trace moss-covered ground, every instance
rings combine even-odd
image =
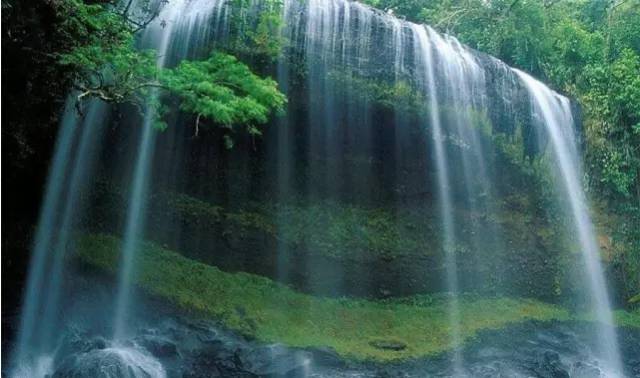
[[[193,261],[173,252],[150,243],[142,243],[138,252],[136,281],[139,286],[153,295],[163,298],[194,315],[221,321],[226,327],[265,342],[281,342],[293,347],[330,347],[342,356],[362,360],[388,361],[432,355],[452,348],[446,300],[421,296],[381,301],[322,298],[300,293],[266,278],[244,273],[226,273],[212,266]],[[462,326],[461,333],[463,341],[472,338],[481,330],[500,328],[513,323],[528,320],[569,320],[572,316],[563,308],[533,300],[505,298],[465,298],[460,301]],[[87,234],[80,238],[76,255],[82,262],[111,273],[116,271],[121,239],[105,234]],[[618,317],[624,325],[640,327],[640,314],[619,313]],[[387,343],[405,346],[400,350],[380,349],[378,345]]]

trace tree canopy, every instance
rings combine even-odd
[[[230,128],[235,125],[243,125],[250,134],[259,136],[260,132],[256,125],[266,123],[271,112],[281,109],[287,98],[278,91],[276,82],[269,78],[262,78],[254,74],[249,67],[231,55],[215,51],[206,59],[198,61],[183,60],[176,68],[161,68],[156,65],[157,53],[153,50],[139,50],[135,45],[137,32],[142,30],[158,16],[159,7],[143,6],[135,15],[130,3],[113,7],[103,4],[87,4],[80,0],[63,0],[58,7],[58,16],[64,20],[62,24],[71,44],[59,57],[60,64],[70,67],[74,75],[74,85],[80,92],[77,100],[82,101],[86,97],[96,97],[106,102],[117,103],[130,102],[142,109],[144,105],[159,107],[156,103],[149,103],[149,89],[156,88],[168,91],[179,98],[181,110],[196,115],[196,134],[202,120],[208,120],[210,124]],[[278,46],[262,37],[255,43],[266,44],[269,52]],[[261,19],[259,31],[267,32],[268,28],[262,24],[270,21]],[[165,123],[158,119],[157,126],[164,127]]]
[[[272,109],[281,110],[285,102],[285,96],[278,91],[276,82],[268,78],[264,79],[253,74],[247,66],[241,63],[234,57],[227,54],[215,52],[208,59],[200,61],[183,61],[174,69],[165,70],[162,74],[160,81],[168,89],[179,96],[181,100],[180,108],[184,111],[192,113],[197,115],[196,131],[201,117],[208,119],[217,124],[227,127],[234,125],[245,125],[249,133],[253,135],[260,135],[260,130],[255,127],[255,123],[266,123]]]

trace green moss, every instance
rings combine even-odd
[[[220,206],[209,203],[182,193],[168,192],[158,194],[154,197],[155,201],[154,206],[155,211],[163,213],[165,216],[176,219],[180,219],[192,225],[211,226],[224,224],[229,227],[244,230],[253,230],[257,229],[271,234],[275,234],[275,226],[269,220],[267,216],[257,211],[244,210],[230,211]]]
[[[321,298],[303,294],[265,278],[245,273],[225,273],[214,267],[193,261],[173,252],[149,243],[143,243],[137,256],[137,284],[150,293],[161,297],[198,316],[218,319],[227,327],[266,342],[280,342],[297,347],[329,347],[345,357],[386,361],[432,355],[452,348],[449,335],[450,327],[447,312],[448,304],[446,300],[423,296],[381,301]],[[464,298],[460,301],[462,325],[461,334],[463,341],[473,338],[479,330],[500,328],[509,324],[530,319],[541,320],[569,320],[569,313],[564,309],[536,301],[523,299],[496,298],[490,299]],[[77,256],[85,263],[112,273],[116,271],[121,240],[107,235],[85,235],[79,239]],[[393,341],[407,346],[403,350],[397,351],[375,348],[380,341]]]
[[[615,325],[619,327],[640,328],[640,310],[629,311],[623,310],[613,310],[613,321]],[[589,322],[595,321],[596,315],[592,313],[580,313],[572,315],[572,319],[580,321],[584,321]]]
[[[429,235],[425,217],[417,218],[407,214],[393,214],[381,209],[369,209],[348,205],[342,205],[330,202],[312,203],[314,204],[277,206],[267,209],[267,213],[277,214],[286,221],[279,225],[278,236],[291,244],[303,246],[310,252],[335,257],[378,258],[393,258],[403,255],[419,256],[432,253],[434,242],[433,235]]]
[[[640,209],[616,205],[610,202],[596,201],[593,208],[594,221],[598,235],[598,239],[603,261],[608,265],[608,270],[615,272],[613,278],[617,280],[620,299],[624,300],[630,309],[640,309]]]
[[[236,233],[241,236],[262,233],[278,239],[292,246],[303,248],[310,253],[341,258],[393,258],[402,255],[425,255],[433,252],[433,245],[439,245],[436,238],[429,231],[429,218],[422,214],[418,216],[402,213],[392,214],[384,209],[371,209],[327,201],[291,204],[267,204],[248,206],[242,209],[228,210],[181,193],[163,193],[155,197],[154,208],[166,217],[173,219],[180,219],[189,224],[213,228],[218,225],[222,225],[230,232]]]
[[[162,203],[166,204],[166,208],[182,217],[191,217],[199,219],[208,219],[214,222],[220,222],[223,218],[223,207],[212,205],[182,193],[162,193],[157,199],[162,205]]]
[[[398,112],[412,115],[422,117],[426,115],[425,105],[426,101],[423,94],[408,80],[385,80],[378,78],[374,78],[363,76],[358,73],[351,71],[344,71],[334,70],[328,73],[328,77],[335,86],[337,91],[370,103],[375,104],[387,109],[392,109]]]
[[[620,326],[631,327],[636,328],[640,328],[640,309],[633,311],[626,311],[620,310],[614,311],[614,315],[615,323]]]

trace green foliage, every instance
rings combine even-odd
[[[424,115],[425,109],[425,100],[420,92],[415,89],[408,81],[400,80],[393,83],[389,83],[361,76],[353,72],[335,70],[328,74],[329,78],[339,91],[352,97],[378,105],[388,109],[395,109],[405,114],[405,112],[416,115]]]
[[[447,300],[421,296],[381,301],[321,298],[303,294],[265,278],[245,273],[225,273],[214,267],[193,261],[150,243],[143,243],[136,254],[137,273],[135,282],[148,292],[167,300],[196,316],[219,320],[227,327],[265,342],[281,342],[294,347],[330,347],[343,356],[363,360],[390,361],[436,354],[452,348]],[[559,307],[527,299],[495,298],[469,298],[459,300],[462,329],[459,334],[464,342],[474,337],[480,330],[501,328],[511,324],[528,320],[567,320],[570,316],[567,311]],[[84,235],[79,241],[76,255],[82,262],[114,274],[116,274],[121,240],[107,235]],[[389,340],[405,344],[407,349],[396,351],[379,349],[374,346],[376,342]]]
[[[546,80],[558,89],[578,98],[585,109],[587,129],[586,137],[589,172],[596,189],[614,199],[619,196],[640,201],[640,168],[639,111],[640,107],[638,57],[640,53],[640,0],[561,0],[557,1],[481,0],[371,0],[366,2],[414,21],[427,23],[442,31],[455,35],[463,42],[477,49],[496,56],[511,65],[518,67]]]
[[[293,245],[303,246],[314,253],[341,258],[355,258],[365,260],[372,258],[391,258],[407,255],[418,257],[433,253],[436,248],[435,236],[426,231],[428,218],[422,218],[402,213],[392,214],[382,209],[369,209],[328,202],[299,205],[279,205],[267,211],[287,220],[278,226],[278,235]]]
[[[550,41],[553,47],[553,53],[547,53],[544,72],[549,77],[551,81],[562,87],[572,87],[580,78],[583,68],[600,60],[604,57],[605,40],[601,32],[590,32],[585,25],[574,19],[567,18],[561,19],[551,31]]]
[[[275,82],[268,78],[263,79],[254,74],[248,67],[232,56],[216,52],[203,61],[183,61],[178,67],[171,69],[158,68],[156,52],[135,49],[136,33],[141,30],[157,16],[158,10],[142,5],[142,21],[139,15],[132,16],[131,3],[113,7],[108,4],[87,4],[80,0],[62,0],[56,14],[62,19],[61,26],[72,43],[68,50],[60,54],[59,64],[72,68],[75,73],[75,86],[80,92],[78,99],[96,97],[108,102],[117,103],[130,102],[142,109],[149,106],[160,119],[165,111],[160,101],[150,90],[167,90],[180,99],[180,110],[196,114],[196,133],[202,117],[215,125],[228,128],[242,124],[251,135],[261,135],[256,125],[266,123],[272,111],[282,109],[286,99],[278,90]],[[272,53],[279,48],[264,36],[271,34],[278,21],[272,18],[277,6],[271,5],[271,12],[264,13],[251,37],[257,47],[265,49]],[[228,135],[225,140],[229,148],[233,144]],[[166,125],[158,118],[156,124],[161,128]]]
[[[75,72],[74,84],[80,91],[79,99],[89,96],[94,96],[108,102],[118,103],[128,101],[140,106],[144,105],[150,87],[154,85],[157,76],[156,59],[155,53],[151,51],[137,51],[134,46],[134,33],[138,27],[136,22],[129,19],[128,13],[120,13],[102,4],[87,4],[80,0],[66,0],[59,2],[58,15],[63,21],[60,26],[72,44],[67,51],[60,53],[59,63],[70,68]]]
[[[283,26],[282,15],[283,0],[263,0],[256,2],[249,0],[232,0],[231,5],[230,26],[231,42],[229,47],[231,51],[240,55],[252,57],[267,63],[278,57],[284,43],[280,31]]]
[[[640,303],[638,295],[640,291],[640,206],[625,204],[614,205],[613,211],[607,211],[603,208],[611,206],[611,204],[600,203],[600,208],[596,211],[599,234],[604,235],[610,243],[603,246],[606,254],[616,278],[621,298],[628,307],[637,308]]]
[[[363,261],[373,258],[391,258],[406,255],[418,256],[433,253],[435,236],[427,233],[429,218],[422,213],[418,215],[401,213],[392,214],[382,209],[369,209],[330,202],[325,202],[298,204],[267,204],[235,210],[225,209],[183,194],[167,193],[158,197],[154,200],[171,218],[183,220],[190,224],[212,227],[219,224],[225,224],[229,229],[246,236],[256,232],[279,238],[291,246],[302,247],[315,254],[345,259],[359,259]],[[274,216],[287,221],[275,223]]]
[[[630,311],[626,311],[618,310],[614,312],[614,317],[616,324],[625,327],[640,328],[640,310]]]
[[[640,190],[638,185],[640,168],[640,56],[631,49],[624,49],[618,58],[609,65],[590,65],[585,70],[585,92],[583,99],[591,116],[587,123],[589,136],[592,148],[590,152],[593,161],[599,163],[595,167],[599,168],[598,176],[602,182],[606,184],[616,192],[628,197],[634,194],[640,197],[640,192],[633,193],[634,190]]]
[[[167,88],[181,99],[180,109],[187,112],[196,114],[198,118],[203,117],[217,124],[230,128],[234,125],[244,125],[249,133],[253,135],[260,135],[260,131],[253,123],[266,123],[269,115],[273,109],[281,110],[286,100],[285,96],[278,91],[276,82],[269,78],[263,79],[252,73],[248,67],[240,62],[235,57],[221,53],[213,53],[209,59],[200,61],[183,61],[174,69],[164,71],[161,81]]]

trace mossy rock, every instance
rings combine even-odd
[[[244,273],[226,273],[212,266],[193,261],[178,254],[150,243],[141,243],[136,256],[137,273],[134,280],[142,289],[199,317],[218,320],[230,329],[264,342],[279,342],[294,347],[330,347],[341,356],[361,360],[390,361],[438,354],[457,346],[451,343],[450,326],[448,311],[450,304],[447,299],[421,296],[382,300],[342,299],[321,298],[301,293],[263,277]],[[533,300],[501,297],[483,298],[462,296],[459,300],[461,325],[460,340],[464,341],[474,338],[480,330],[502,328],[514,323],[530,320],[550,321],[572,319],[571,313],[560,307]],[[87,234],[81,237],[77,245],[77,258],[85,264],[116,274],[121,240],[109,235]],[[626,313],[617,315],[629,326],[637,325],[640,314]]]
[[[392,351],[401,351],[407,348],[406,344],[400,341],[392,340],[373,340],[368,343],[375,348],[383,350]]]

